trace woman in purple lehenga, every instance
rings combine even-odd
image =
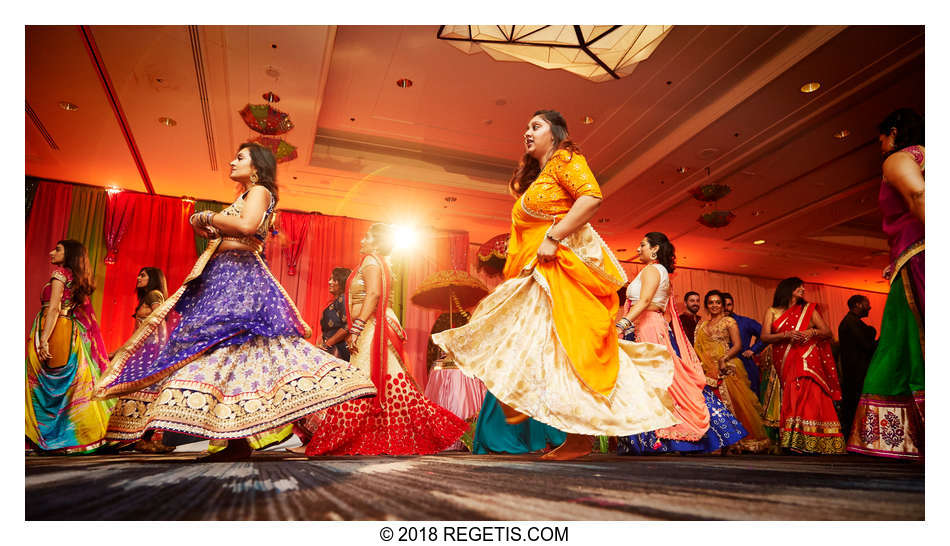
[[[229,460],[245,458],[252,452],[246,438],[285,424],[306,415],[352,399],[376,395],[371,378],[304,340],[312,333],[283,289],[271,274],[260,256],[277,200],[276,161],[271,151],[257,144],[244,143],[231,163],[230,177],[247,189],[232,205],[219,213],[204,210],[190,219],[197,232],[211,241],[180,289],[155,310],[116,353],[96,392],[100,398],[122,395],[109,424],[108,441],[137,440],[147,429],[171,431],[209,439],[232,440],[226,449],[209,456],[206,460]],[[153,335],[164,322],[168,331],[167,337]]]

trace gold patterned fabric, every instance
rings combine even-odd
[[[566,432],[593,435],[629,435],[658,429],[678,423],[672,411],[673,403],[667,390],[672,382],[673,363],[666,347],[651,343],[636,343],[620,340],[619,371],[613,393],[609,399],[596,394],[579,382],[563,347],[555,334],[549,297],[536,278],[532,275],[505,281],[476,308],[469,325],[435,334],[432,339],[447,351],[466,375],[479,378],[498,399],[539,421]]]
[[[299,337],[285,336],[270,338],[259,336],[245,343],[222,348],[206,354],[177,370],[162,382],[140,391],[124,395],[114,410],[106,439],[112,441],[132,440],[141,436],[146,427],[175,431],[205,437],[223,439],[241,438],[273,429],[277,426],[353,397],[353,392],[362,389],[367,396],[374,393],[364,374],[354,367],[340,367],[339,361],[320,351]],[[283,365],[284,360],[295,365]]]
[[[735,320],[730,317],[724,317],[712,326],[707,319],[702,321],[697,325],[695,332],[695,350],[702,362],[707,379],[715,389],[725,405],[736,417],[749,434],[738,443],[741,449],[752,452],[764,451],[769,447],[771,442],[766,433],[762,419],[763,410],[757,396],[751,389],[751,385],[743,364],[738,358],[732,358],[726,362],[731,371],[728,375],[720,376],[717,361],[728,352],[730,347],[729,324],[736,325]]]

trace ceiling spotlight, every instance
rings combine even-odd
[[[800,91],[807,94],[815,92],[819,89],[821,84],[816,81],[812,81],[814,82],[809,82],[801,86]]]
[[[765,213],[764,212],[764,211],[760,209],[754,209],[751,213],[752,216],[755,217],[759,216]]]
[[[72,103],[64,101],[62,101],[57,104],[64,110],[69,111],[75,111],[79,109],[80,108],[76,105]]]
[[[173,127],[177,125],[177,122],[173,119],[169,117],[161,117],[157,119],[159,123],[166,126],[167,127]]]
[[[753,241],[754,246],[755,245],[761,245],[766,243],[766,241],[761,239]]]
[[[590,125],[594,123],[594,122],[593,118],[589,116],[585,116],[582,121],[584,125]]]
[[[677,168],[676,171],[677,172],[681,174],[685,174],[686,173],[688,169],[684,166],[681,166]]]
[[[453,196],[448,196],[444,198],[445,201],[451,203],[457,201],[457,198]]]
[[[749,267],[748,264],[739,264],[738,268],[745,268]]]
[[[401,88],[408,88],[412,86],[413,84],[412,80],[411,80],[407,78],[402,78],[396,81],[396,85]]]
[[[833,137],[837,139],[844,139],[848,137],[850,135],[850,131],[846,129],[843,129],[833,134]]]
[[[394,250],[407,250],[414,249],[420,241],[420,234],[414,226],[406,225],[396,225],[394,228],[395,241]]]

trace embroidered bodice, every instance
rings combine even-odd
[[[258,246],[264,242],[267,236],[267,233],[273,222],[273,213],[275,208],[276,202],[273,195],[268,191],[270,198],[270,203],[256,231],[252,236],[244,237],[227,237],[232,240],[251,239],[258,242],[255,243],[249,242],[249,246]],[[230,205],[219,213],[229,216],[240,216],[246,203],[245,198],[248,192],[245,192]]]
[[[73,282],[73,276],[72,271],[67,268],[58,266],[54,266],[50,279],[44,287],[41,293],[41,306],[45,308],[49,305],[51,297],[53,279],[60,280],[65,285],[60,304],[61,311],[60,315],[67,315],[74,306],[72,290]]]
[[[731,317],[724,317],[715,324],[709,327],[709,320],[705,319],[699,323],[696,328],[696,334],[698,337],[700,330],[707,337],[713,341],[720,343],[727,349],[731,346],[731,339],[728,328],[730,324],[736,324],[735,320]]]
[[[162,304],[165,299],[160,290],[153,290],[148,293],[143,301],[138,306],[133,316],[136,322],[136,328],[152,313],[152,306],[156,303]]]
[[[365,268],[371,264],[376,265],[376,261],[371,258],[364,258],[363,262],[357,270],[356,274],[349,286],[349,304],[351,307],[355,305],[360,305],[364,302],[366,295],[366,284],[364,274]],[[393,300],[396,281],[394,273],[393,275],[393,281],[391,284],[390,293],[385,306],[390,307]],[[382,258],[389,264],[389,257]]]
[[[568,212],[575,201],[584,194],[602,199],[601,189],[589,168],[583,155],[562,149],[555,152],[535,180],[524,193],[519,203],[530,211],[559,218]]]
[[[669,275],[666,269],[662,264],[657,263],[655,264],[649,264],[647,267],[651,265],[655,266],[660,275],[660,281],[656,291],[650,303],[655,304],[662,308],[666,307],[669,297],[671,289],[671,285],[669,279]],[[644,268],[628,286],[626,294],[628,300],[633,304],[639,301],[642,288],[641,275],[646,268]]]

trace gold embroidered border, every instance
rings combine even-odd
[[[901,273],[901,277],[906,299],[908,306],[913,314],[916,322],[918,338],[921,348],[922,358],[925,354],[924,337],[924,331],[922,319],[916,302],[911,283],[910,275],[902,271]]]
[[[903,251],[900,256],[896,259],[892,265],[891,270],[890,284],[893,284],[894,280],[897,275],[909,261],[912,258],[925,250],[925,244],[923,240],[913,243],[913,244]]]

